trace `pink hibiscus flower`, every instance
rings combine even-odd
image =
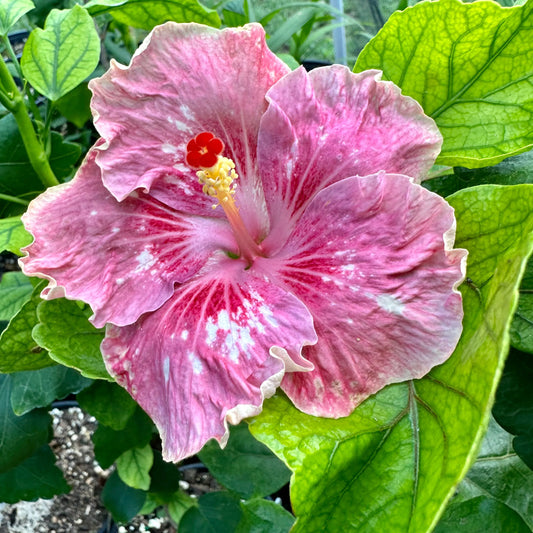
[[[322,68],[307,74],[302,68],[292,71],[267,49],[262,28],[255,24],[220,31],[195,24],[168,23],[153,30],[127,67],[114,63],[104,76],[90,83],[95,124],[101,136],[72,181],[47,190],[31,204],[23,222],[35,238],[20,261],[25,274],[50,280],[42,298],[65,297],[89,302],[94,312],[92,322],[98,327],[108,324],[101,349],[109,372],[125,387],[153,419],[161,434],[165,459],[175,462],[198,451],[210,437],[226,443],[228,425],[260,412],[263,400],[280,386],[299,409],[316,416],[341,417],[386,384],[421,377],[451,354],[461,333],[462,305],[457,286],[463,279],[465,250],[453,250],[455,223],[452,208],[442,199],[414,183],[427,173],[440,149],[441,135],[419,105],[374,71],[354,74],[341,65]]]

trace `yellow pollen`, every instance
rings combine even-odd
[[[229,158],[218,156],[217,164],[209,168],[202,167],[196,174],[199,180],[199,183],[203,185],[203,192],[212,197],[216,197],[221,204],[226,202],[233,201],[233,196],[235,193],[236,183],[233,182],[239,177],[235,171],[235,163]],[[217,207],[218,204],[214,204],[213,209]]]

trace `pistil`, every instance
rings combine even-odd
[[[247,260],[250,266],[255,258],[264,255],[260,247],[251,236],[245,226],[235,202],[234,198],[238,176],[235,170],[235,163],[230,159],[222,156],[224,145],[222,141],[209,132],[202,132],[187,144],[187,162],[191,167],[198,168],[197,174],[199,181],[203,186],[203,193],[218,199],[218,204],[213,205],[214,209],[221,205],[232,228],[239,248],[239,255]]]

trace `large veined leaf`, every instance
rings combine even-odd
[[[83,6],[94,16],[105,13],[109,13],[118,21],[124,24],[147,30],[151,30],[155,26],[167,21],[184,22],[195,22],[217,27],[222,23],[216,11],[206,8],[196,0],[92,0]]]
[[[384,523],[389,533],[420,533],[431,531],[458,483],[476,456],[478,447],[488,422],[490,409],[509,345],[509,325],[517,300],[518,285],[532,247],[533,215],[533,185],[519,185],[511,187],[487,185],[460,191],[449,198],[458,219],[456,246],[469,249],[468,280],[462,287],[465,314],[463,334],[454,353],[446,363],[434,369],[423,379],[389,386],[365,401],[348,417],[337,420],[317,418],[300,413],[282,394],[267,401],[262,414],[254,419],[250,427],[252,434],[271,448],[293,471],[291,499],[297,520],[293,531],[309,533],[347,531],[362,533],[379,531]]]
[[[423,2],[404,11],[393,14],[379,33],[369,42],[360,55],[355,66],[356,71],[374,68],[384,71],[384,79],[391,80],[401,87],[403,92],[419,101],[426,113],[434,118],[444,137],[443,148],[437,162],[445,165],[475,167],[493,165],[507,157],[530,149],[533,145],[533,132],[531,125],[533,118],[533,1],[529,0],[522,6],[503,8],[494,2],[475,2],[467,5],[457,0],[441,0],[437,2]]]
[[[37,91],[53,101],[57,100],[74,88],[93,72],[98,63],[100,54],[100,41],[92,19],[86,11],[76,4],[72,9],[64,10],[52,10],[46,20],[44,29],[37,28],[32,31],[24,48],[21,64],[24,75],[30,83]]]
[[[0,0],[0,34],[5,35],[14,24],[26,13],[34,8],[35,6],[31,0]]]

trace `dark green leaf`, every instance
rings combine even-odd
[[[216,11],[208,9],[196,0],[92,0],[84,6],[94,16],[109,12],[117,21],[127,25],[147,30],[151,30],[155,26],[167,21],[182,22],[195,22],[217,27],[221,24],[220,19]]]
[[[238,497],[226,492],[212,492],[201,496],[198,500],[198,506],[191,507],[184,515],[179,525],[179,533],[235,533],[237,527],[243,516],[243,511]]]
[[[99,380],[94,382],[91,386],[80,393],[77,397],[81,407],[97,419],[99,423],[103,424],[114,430],[120,430],[124,429],[128,421],[135,411],[137,405],[125,389],[115,383]]]
[[[55,399],[59,400],[64,398],[71,393],[77,393],[90,385],[91,380],[83,377],[76,371],[61,365],[54,365],[56,366],[33,371],[19,372],[12,374],[12,387],[11,400],[13,409],[16,414],[20,416],[28,412],[37,407],[45,407],[51,404]]]
[[[61,9],[65,8],[70,7],[70,0],[33,0],[35,5],[35,9],[29,12],[27,16],[29,20],[33,25],[41,27],[45,24],[45,20],[49,13],[53,9]]]
[[[31,166],[13,115],[10,114],[0,119],[0,193],[22,198],[31,199],[43,190],[43,185]],[[63,142],[61,135],[52,132],[51,145],[50,165],[56,176],[60,179],[66,178],[71,172],[81,153],[80,147],[76,144]],[[23,212],[25,207],[6,201],[0,201],[0,217]]]
[[[152,437],[153,429],[153,423],[139,406],[133,416],[129,419],[127,424],[123,430],[117,431],[111,429],[103,425],[99,425],[92,437],[96,459],[100,464],[102,468],[107,468],[112,465],[115,460],[127,450],[137,447],[143,447],[149,443]]]
[[[530,529],[518,514],[501,502],[485,496],[478,496],[478,497],[450,506],[436,528],[434,533],[456,533],[460,531],[464,531],[470,533],[531,533]]]
[[[52,10],[46,20],[44,29],[37,28],[32,31],[24,48],[21,65],[25,77],[36,90],[54,102],[66,94],[79,84],[94,71],[98,63],[100,54],[100,41],[92,19],[82,7],[75,5],[72,9],[62,10]]]
[[[2,0],[0,3],[0,34],[4,35],[8,33],[9,29],[26,13],[35,7],[31,0]]]
[[[179,488],[179,482],[181,475],[177,466],[173,463],[163,461],[161,453],[156,449],[154,452],[154,462],[150,472],[151,484],[148,490],[152,493],[157,493],[160,495],[167,495],[175,493]]]
[[[218,443],[214,441],[209,441],[198,455],[208,468],[212,475],[223,485],[245,499],[260,496],[268,496],[289,482],[291,472],[265,445],[259,442],[250,434],[247,424],[243,423],[238,426],[231,427],[229,440],[225,448],[221,449]]]
[[[416,533],[431,530],[454,489],[474,459],[488,420],[493,397],[509,344],[508,329],[517,299],[517,288],[528,256],[532,248],[533,214],[533,185],[519,185],[514,187],[482,186],[461,191],[449,198],[458,218],[456,246],[469,248],[468,276],[474,281],[462,286],[465,317],[463,323],[464,331],[456,350],[447,362],[435,368],[424,379],[389,386],[365,401],[348,417],[337,420],[322,419],[302,414],[281,394],[265,402],[264,411],[250,425],[251,432],[284,460],[294,472],[291,489],[292,505],[298,519],[293,532],[337,532],[349,528],[360,533],[380,531],[385,523],[388,533]]]
[[[492,419],[477,460],[468,473],[464,481],[459,485],[457,494],[444,514],[442,522],[436,531],[441,533],[453,531],[449,528],[461,519],[465,530],[482,532],[486,531],[503,533],[529,531],[533,528],[533,502],[530,497],[533,492],[533,473],[512,450],[512,436],[504,430]],[[468,509],[473,516],[467,515]]]
[[[80,85],[59,99],[56,103],[56,107],[67,120],[71,122],[80,129],[84,126],[86,122],[90,120],[92,116],[90,106],[90,102],[92,94],[88,88],[87,83],[81,83]]]
[[[527,266],[523,281],[520,287],[520,297],[518,307],[515,313],[510,331],[511,337],[511,344],[516,348],[533,354],[533,260],[530,260]]]
[[[3,274],[0,283],[0,320],[4,320],[8,321],[19,311],[23,304],[27,302],[31,296],[33,288],[28,278],[20,272],[8,272]]]
[[[465,4],[456,0],[442,0],[438,2],[423,2],[404,11],[393,14],[378,34],[368,44],[358,58],[355,70],[360,71],[373,68],[383,70],[385,79],[393,81],[402,88],[402,92],[416,99],[428,114],[434,118],[444,137],[444,143],[437,163],[453,166],[480,167],[495,164],[510,156],[529,150],[533,145],[533,89],[531,64],[533,60],[533,28],[532,24],[533,2],[529,1],[522,6],[504,9],[494,2],[476,2]]]
[[[423,183],[424,187],[442,196],[448,196],[464,188],[487,184],[512,185],[524,183],[533,183],[533,150],[525,153],[509,158],[495,166],[478,169],[468,169],[461,167],[457,167],[453,170],[453,174],[435,178],[428,180]]]
[[[0,473],[13,468],[29,457],[39,448],[49,440],[51,428],[51,416],[43,409],[38,409],[22,416],[15,415],[11,406],[11,376],[0,374],[0,461]]]
[[[70,488],[67,484],[60,469],[55,466],[56,458],[48,446],[44,445],[37,449],[35,453],[13,468],[0,474],[0,502],[15,503],[22,500],[27,501],[34,501],[40,498],[48,499],[54,496],[68,492]]]
[[[0,372],[9,373],[30,370],[35,370],[51,366],[56,364],[35,340],[32,336],[32,328],[37,322],[37,307],[41,300],[40,293],[44,285],[44,281],[34,288],[31,299],[25,303],[11,320],[8,326],[0,336]]]
[[[132,488],[122,482],[122,481],[115,470],[108,479],[102,493],[102,500],[107,509],[110,511],[115,521],[120,522],[127,522],[137,514],[143,506],[146,499],[146,492]]]
[[[254,499],[240,503],[244,513],[243,518],[235,533],[288,533],[294,522],[295,518],[280,505],[264,499]]]
[[[99,347],[104,335],[103,329],[97,329],[88,321],[86,312],[75,302],[63,298],[49,301],[41,301],[37,309],[38,322],[32,333],[35,340],[42,346],[48,350],[51,358],[57,362],[76,369],[84,376],[95,379],[112,380],[106,370]]]
[[[493,414],[500,425],[512,434],[517,435],[513,441],[513,445],[516,452],[529,467],[533,470],[533,390],[531,386],[533,382],[533,355],[515,350],[511,350],[505,366],[493,409]]]

